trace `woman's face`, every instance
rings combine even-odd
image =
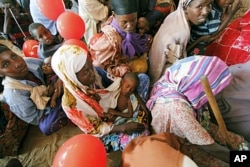
[[[94,84],[95,80],[95,76],[94,69],[92,62],[93,61],[89,58],[88,57],[85,64],[80,71],[76,73],[77,78],[79,82],[80,82],[84,85],[89,86],[93,84]]]
[[[191,24],[198,25],[199,25],[206,21],[208,15],[211,11],[212,5],[212,1],[210,0],[193,0],[184,10],[186,14],[187,18]]]
[[[13,52],[10,50],[8,50],[1,53],[0,54],[0,75],[7,76],[17,79],[25,79],[29,71],[26,63],[22,57],[17,55]]]
[[[137,12],[135,12],[130,14],[124,15],[116,15],[115,13],[115,17],[117,21],[120,28],[124,31],[128,33],[134,32],[136,31],[137,17]]]

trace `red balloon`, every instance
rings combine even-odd
[[[85,43],[82,41],[78,39],[71,39],[67,40],[62,44],[67,45],[75,45],[79,46],[85,50],[88,51],[88,49]]]
[[[63,38],[67,40],[70,39],[81,39],[83,36],[85,32],[85,24],[81,17],[77,14],[73,12],[69,11],[66,11],[59,16],[57,20],[57,28],[59,33]]]
[[[38,52],[39,42],[35,40],[26,40],[23,45],[22,49],[25,56],[27,57],[31,57],[38,58]]]
[[[97,138],[91,135],[83,134],[79,134],[69,139],[60,147],[55,156],[53,162],[52,167],[106,167],[106,162],[107,160],[105,148],[101,141]]]
[[[65,11],[65,7],[64,2],[63,0],[36,0],[39,8],[42,14],[46,17],[52,20],[56,21],[60,14],[61,14]]]

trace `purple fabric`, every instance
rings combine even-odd
[[[49,135],[57,131],[68,124],[68,119],[61,105],[61,97],[58,97],[56,101],[56,105],[57,104],[55,108],[51,108],[50,112],[42,117],[39,123],[39,127],[43,134],[48,135]]]
[[[146,35],[141,35],[137,33],[133,32],[134,33],[127,33],[120,28],[116,20],[117,19],[113,19],[111,26],[115,28],[117,32],[121,35],[123,39],[122,44],[122,50],[124,55],[130,58],[134,56],[135,54],[139,56],[148,51],[150,49],[146,47],[146,44],[148,41],[149,36],[145,34]]]

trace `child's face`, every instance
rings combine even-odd
[[[138,33],[142,35],[143,34],[147,33],[150,29],[149,24],[146,18],[141,17],[141,18],[138,19],[137,25]]]
[[[135,79],[131,78],[124,78],[121,83],[121,94],[124,95],[128,96],[132,94],[136,89],[137,85],[137,81]]]
[[[1,52],[0,55],[0,75],[7,76],[17,79],[25,79],[29,72],[28,68],[26,63],[22,57],[17,55],[13,52],[10,50],[6,50],[8,51]]]
[[[35,39],[39,41],[41,43],[46,44],[44,45],[49,45],[53,43],[53,37],[50,31],[43,26],[39,26],[38,28],[32,31],[32,33]]]
[[[47,57],[49,58],[44,59],[44,62],[42,66],[43,73],[47,75],[54,74],[54,72],[51,66],[51,57]]]
[[[216,4],[221,8],[226,8],[234,2],[234,0],[215,0]]]

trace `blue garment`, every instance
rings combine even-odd
[[[44,16],[40,10],[37,3],[37,0],[31,0],[30,3],[30,11],[32,18],[35,23],[40,23],[44,25],[47,29],[49,29],[52,34],[53,35],[57,35],[56,21],[51,20]]]
[[[3,92],[3,100],[10,106],[10,110],[18,117],[24,121],[31,124],[38,125],[39,121],[44,114],[49,111],[49,107],[44,110],[37,110],[36,107],[33,102],[30,98],[30,92],[25,90],[9,89],[5,88]],[[43,62],[41,60],[33,59],[25,59],[26,62],[28,66],[30,72],[31,72],[43,83],[41,84],[45,84],[45,80],[44,80],[42,71],[41,67]],[[31,81],[25,80],[21,80],[22,83],[25,84],[32,86],[37,86],[37,84]]]
[[[38,110],[33,102],[30,98],[30,91],[15,89],[4,88],[3,95],[3,101],[9,105],[10,106],[10,110],[18,117],[24,121],[31,124],[35,125],[39,125],[40,130],[44,133],[44,134],[49,135],[58,130],[62,127],[66,125],[68,120],[66,115],[63,110],[61,106],[60,98],[57,99],[57,105],[55,108],[51,108],[48,106],[43,110]],[[31,58],[25,58],[25,60],[28,66],[29,71],[33,73],[35,77],[36,77],[40,80],[43,85],[45,85],[45,82],[44,77],[42,71],[42,65],[43,61],[39,59]],[[21,83],[32,86],[38,86],[37,83],[27,80],[20,80]]]

